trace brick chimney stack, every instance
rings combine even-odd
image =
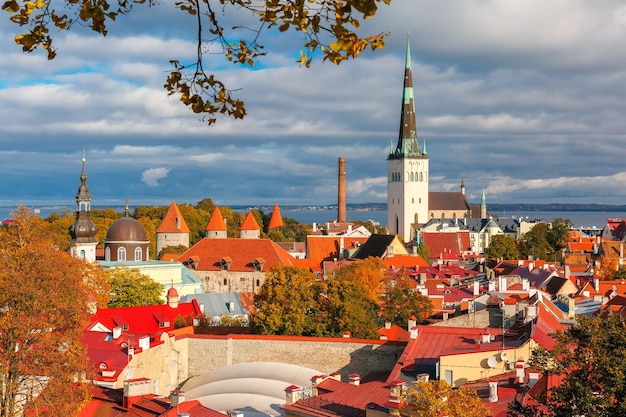
[[[346,172],[345,165],[346,163],[345,158],[340,157],[338,161],[338,205],[337,222],[346,222]]]

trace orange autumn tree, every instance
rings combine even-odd
[[[38,216],[29,213],[27,209],[21,208],[14,213],[14,223],[0,228],[0,417],[22,416],[24,409],[37,416],[70,416],[75,414],[88,398],[87,385],[74,383],[89,378],[85,349],[81,342],[82,329],[88,320],[90,310],[106,303],[106,287],[102,270],[97,266],[87,264],[84,260],[71,257],[68,252],[58,249],[67,245],[66,241],[50,229],[48,224]]]
[[[363,283],[367,290],[366,297],[380,301],[385,291],[384,280],[385,278],[384,273],[386,266],[380,257],[370,257],[363,260],[357,260],[353,263],[347,264],[338,269],[335,274],[335,278],[339,280],[348,280],[355,279]]]
[[[486,417],[491,416],[491,411],[482,403],[475,390],[463,387],[455,389],[444,381],[438,380],[431,380],[423,382],[417,382],[412,386],[404,389],[401,395],[400,415],[406,417],[439,417],[443,416],[452,417]]]

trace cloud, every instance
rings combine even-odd
[[[167,177],[171,169],[163,167],[158,168],[153,168],[146,170],[142,173],[141,179],[143,183],[150,187],[158,187],[159,185],[158,181]]]

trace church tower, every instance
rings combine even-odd
[[[82,258],[90,262],[95,262],[96,258],[96,251],[97,239],[96,241],[97,228],[91,217],[91,198],[89,190],[86,183],[87,178],[85,168],[85,152],[83,149],[82,160],[82,170],[80,178],[81,182],[76,195],[76,213],[75,222],[71,225],[69,230],[71,235],[70,246],[70,252],[73,257]]]
[[[428,222],[429,204],[429,159],[426,152],[421,150],[418,142],[415,115],[414,96],[409,42],[407,38],[407,45],[403,97],[399,136],[395,149],[391,146],[388,158],[388,184],[387,188],[388,198],[387,204],[388,216],[388,232],[399,234],[405,242],[413,239],[414,235],[413,223],[424,223]]]

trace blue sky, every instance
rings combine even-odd
[[[172,201],[194,203],[207,196],[220,204],[326,204],[336,202],[337,161],[340,156],[347,159],[348,202],[386,202],[386,157],[390,142],[397,140],[407,30],[410,34],[419,138],[426,139],[430,158],[431,190],[457,190],[464,177],[470,202],[479,202],[483,187],[489,203],[531,202],[536,203],[567,202],[626,204],[626,90],[626,5],[619,1],[544,0],[393,0],[391,6],[382,6],[377,16],[363,25],[363,33],[392,32],[385,49],[336,66],[316,60],[310,69],[298,67],[299,35],[263,38],[269,52],[254,70],[228,64],[217,58],[205,64],[238,90],[239,97],[246,101],[248,116],[242,122],[223,118],[210,128],[162,89],[170,59],[192,56],[195,47],[190,23],[164,3],[152,9],[140,8],[112,25],[105,39],[78,28],[57,36],[58,57],[49,63],[43,53],[24,54],[11,40],[18,29],[5,22],[0,26],[0,205],[53,203],[72,204],[79,181],[82,148],[86,149],[88,182],[95,205],[121,205],[127,197],[134,204],[168,204]]]

